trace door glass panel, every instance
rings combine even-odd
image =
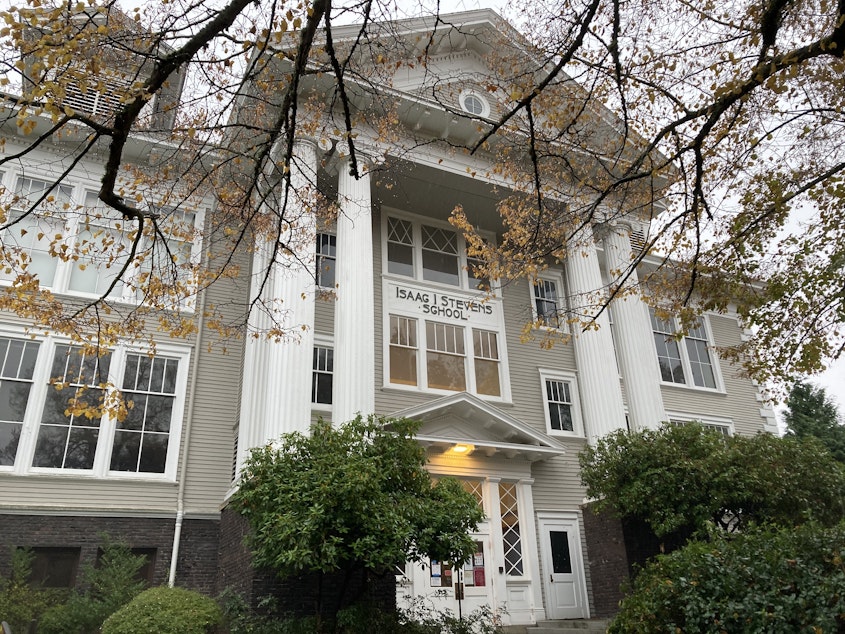
[[[572,574],[571,557],[568,542],[568,534],[564,531],[550,531],[549,534],[551,548],[553,572],[557,574]]]

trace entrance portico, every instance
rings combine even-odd
[[[478,547],[472,562],[467,562],[461,570],[454,570],[442,562],[425,562],[421,565],[408,565],[397,587],[398,604],[406,606],[411,597],[423,597],[438,609],[446,608],[465,614],[486,604],[507,624],[529,624],[546,618],[540,572],[540,553],[532,488],[531,464],[563,455],[565,448],[554,439],[535,430],[501,410],[467,393],[458,393],[396,412],[392,416],[419,420],[422,424],[416,439],[427,449],[429,461],[428,467],[433,476],[452,476],[463,482],[466,489],[475,495],[484,509],[486,517],[475,535]],[[586,612],[586,588],[578,594]]]

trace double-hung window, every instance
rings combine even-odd
[[[334,289],[336,282],[336,252],[337,248],[335,235],[327,233],[318,233],[316,239],[316,270],[315,277],[317,286],[329,289]]]
[[[683,337],[678,336],[678,329],[674,319],[661,319],[652,308],[650,314],[654,339],[662,381],[669,383],[688,385],[711,389],[718,389],[717,371],[709,343],[705,324],[702,320]]]
[[[333,348],[328,346],[320,345],[315,345],[313,352],[312,393],[311,404],[331,405],[332,401],[333,379]]]
[[[535,279],[532,283],[532,307],[534,323],[542,327],[558,329],[564,325],[566,320],[562,319],[563,307],[563,282],[561,276],[548,274]]]
[[[565,372],[549,370],[540,370],[547,427],[548,434],[557,435],[564,435],[583,436],[584,432],[582,427],[578,397],[578,391],[575,376]]]
[[[60,259],[59,254],[64,252],[63,246],[67,239],[67,228],[65,220],[72,205],[72,187],[65,185],[52,186],[49,181],[20,176],[15,182],[12,206],[7,229],[3,232],[2,239],[5,260],[11,263],[10,267],[0,267],[0,279],[11,281],[21,272],[37,277],[42,286],[54,288]]]
[[[0,341],[0,469],[22,474],[48,472],[101,477],[134,474],[150,477],[173,479],[175,475],[189,357],[188,351],[174,346],[159,346],[156,356],[122,346],[96,354],[83,351],[80,347],[53,339],[33,340],[22,335],[4,334]]]

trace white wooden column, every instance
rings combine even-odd
[[[248,315],[244,354],[244,367],[242,375],[241,398],[238,433],[238,444],[235,470],[239,472],[250,449],[261,445],[265,442],[262,419],[264,414],[264,395],[267,391],[266,374],[263,370],[268,361],[273,343],[268,341],[265,336],[270,327],[270,317],[263,310],[257,310]],[[255,245],[251,266],[250,299],[258,297],[262,278],[261,271],[265,271],[269,263],[269,250],[266,244]]]
[[[596,320],[596,327],[583,332],[577,324],[573,325],[574,348],[586,431],[588,440],[592,445],[599,438],[617,429],[626,429],[624,409],[609,321],[605,311]],[[591,228],[586,227],[578,238],[577,252],[570,256],[565,267],[570,304],[575,313],[585,313],[602,301],[603,283]]]
[[[339,213],[337,223],[336,297],[335,312],[333,395],[332,419],[335,424],[350,420],[358,413],[365,415],[373,413],[374,407],[375,342],[374,327],[374,273],[373,264],[371,178],[366,165],[359,159],[359,179],[351,176],[348,162],[341,163],[338,186]]]
[[[268,389],[265,398],[265,438],[277,439],[281,434],[296,431],[306,432],[310,429],[315,287],[316,220],[312,210],[312,201],[316,186],[317,157],[316,146],[310,141],[296,141],[290,172],[290,191],[285,205],[283,184],[279,184],[278,205],[284,204],[284,218],[290,224],[281,238],[287,249],[280,250],[274,266],[272,292],[276,310],[276,318],[289,336],[274,345],[266,369],[268,377]]]
[[[625,384],[629,416],[633,430],[654,429],[667,419],[661,394],[659,368],[655,351],[648,308],[639,295],[634,292],[613,303],[618,359]],[[628,269],[632,261],[632,251],[630,239],[630,227],[623,223],[619,223],[614,226],[606,226],[603,239],[605,255],[611,279]],[[639,280],[634,269],[625,286],[635,286]]]

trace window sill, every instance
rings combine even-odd
[[[143,482],[149,484],[158,484],[170,486],[176,485],[176,479],[163,474],[136,474],[113,472],[106,475],[95,474],[81,470],[46,470],[42,468],[36,468],[23,472],[17,472],[8,467],[0,467],[0,476],[11,476],[30,479],[39,479],[52,480],[59,479],[68,480],[75,479],[83,481],[114,482]]]
[[[661,381],[660,383],[661,387],[665,387],[688,391],[694,391],[711,394],[726,395],[726,391],[723,387],[711,388],[704,387],[680,383],[676,383]]]
[[[460,391],[423,388],[416,386],[407,386],[400,384],[395,384],[385,383],[381,389],[385,392],[423,394],[427,394],[435,396],[445,396],[464,393],[470,394],[475,397],[490,402],[506,405],[511,405],[512,401],[508,398],[475,393],[467,390]]]

